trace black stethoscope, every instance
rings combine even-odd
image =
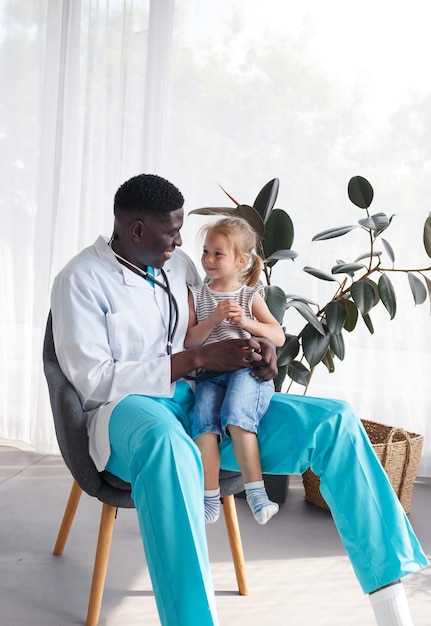
[[[167,342],[166,347],[167,355],[171,355],[174,340],[178,325],[179,313],[178,304],[176,299],[171,290],[167,276],[162,267],[160,270],[164,283],[154,277],[153,275],[137,266],[132,263],[115,252],[112,248],[113,235],[108,244],[116,258],[126,264],[138,273],[145,279],[163,289],[166,293],[168,297],[169,307],[169,317],[167,329]]]
[[[137,266],[132,263],[115,252],[112,248],[113,235],[108,243],[109,247],[116,258],[124,263],[141,275],[145,279],[163,289],[168,296],[169,306],[169,318],[167,330],[167,338],[166,351],[168,356],[172,355],[172,351],[173,343],[178,326],[179,314],[179,310],[177,301],[171,290],[167,276],[163,268],[159,268],[164,281],[164,283],[155,278],[153,275]],[[184,375],[183,379],[195,381],[200,380],[205,380],[216,377],[220,372],[206,370],[196,375]]]

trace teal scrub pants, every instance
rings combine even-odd
[[[145,552],[162,626],[213,626],[218,624],[206,542],[203,502],[203,472],[199,452],[189,435],[189,417],[195,398],[187,383],[177,383],[175,396],[171,399],[142,396],[129,396],[121,401],[113,411],[110,422],[111,455],[106,469],[132,484],[132,494],[137,511]],[[364,592],[368,593],[428,565],[428,561],[359,420],[348,404],[342,401],[276,393],[266,414],[259,424],[258,434],[263,472],[271,474],[301,474],[309,467],[321,478],[320,489],[329,507],[343,543]],[[230,438],[224,438],[221,444],[221,468],[238,471]]]

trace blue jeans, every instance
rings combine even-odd
[[[203,471],[198,448],[189,436],[189,418],[194,402],[194,394],[185,383],[177,383],[174,399],[130,396],[122,400],[113,411],[110,422],[111,456],[107,466],[108,470],[131,483],[148,565],[162,626],[214,626],[218,625],[206,540],[203,501]],[[320,487],[363,591],[367,593],[425,567],[429,564],[398,499],[360,421],[346,402],[280,393],[274,393],[268,410],[257,428],[263,473],[273,474],[302,474],[309,466],[321,479]],[[222,469],[238,470],[230,437],[225,437],[220,444]]]
[[[194,408],[191,415],[192,425],[192,439],[206,432],[219,434],[221,439],[226,433],[226,428],[229,424],[238,426],[252,433],[257,433],[258,424],[267,410],[274,391],[273,381],[259,381],[252,377],[249,369],[245,368],[237,371],[222,373],[212,378],[197,382],[195,393],[196,398]]]

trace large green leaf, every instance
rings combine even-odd
[[[304,302],[295,300],[287,301],[286,308],[293,307],[321,334],[324,335],[325,331],[321,323],[310,307]]]
[[[264,254],[264,258],[268,258],[275,253],[281,250],[290,250],[294,239],[294,228],[293,223],[290,217],[286,212],[279,209],[273,209],[265,224],[265,230],[264,237],[262,242]],[[278,260],[270,261],[269,265],[274,265]]]
[[[369,251],[363,254],[362,254],[355,259],[355,263],[360,261],[360,260],[373,258],[375,257],[379,258],[382,254],[382,252],[380,251],[374,251],[374,249],[372,253]]]
[[[260,238],[264,238],[265,228],[262,219],[257,211],[253,207],[241,204],[234,208],[224,207],[204,207],[192,210],[187,214],[212,215],[216,215],[232,217],[241,217],[247,221],[253,228],[259,237]]]
[[[431,213],[427,218],[424,225],[424,230],[423,237],[424,245],[426,252],[429,257],[431,257]]]
[[[279,178],[275,178],[270,181],[261,189],[256,198],[253,204],[253,206],[259,214],[265,224],[268,219],[275,204],[277,198],[279,187]]]
[[[331,269],[332,274],[346,273],[350,275],[351,274],[352,276],[354,272],[364,268],[366,267],[362,264],[358,263],[339,263]]]
[[[329,373],[333,373],[335,371],[335,367],[333,357],[331,353],[331,350],[327,350],[326,354],[322,360],[322,362],[326,367],[327,368]]]
[[[388,228],[394,216],[393,214],[389,219],[385,213],[379,213],[360,220],[358,223],[365,228],[370,229],[374,234],[375,238],[381,233]]]
[[[392,263],[394,263],[395,259],[395,255],[391,245],[389,243],[386,239],[382,238],[381,237],[381,242],[382,242],[386,252],[388,255]]]
[[[427,287],[429,300],[431,305],[431,280],[424,276],[425,282]],[[431,314],[431,311],[430,312]]]
[[[311,373],[300,361],[294,361],[288,365],[287,371],[290,378],[295,382],[301,385],[306,386],[309,384]]]
[[[396,297],[394,289],[392,284],[390,280],[386,274],[382,274],[379,279],[378,284],[378,289],[381,300],[390,315],[390,319],[394,319],[396,312]]]
[[[373,198],[374,193],[371,185],[366,179],[361,176],[355,176],[350,179],[348,186],[348,195],[351,202],[360,208],[366,209],[371,205]]]
[[[344,306],[346,313],[346,319],[344,325],[344,329],[349,332],[352,332],[356,326],[358,318],[359,312],[358,314],[358,309],[355,303],[351,300],[343,299],[342,302]]]
[[[351,296],[361,313],[364,317],[369,312],[374,305],[375,301],[375,292],[373,286],[365,280],[360,280],[353,283],[350,288]]]
[[[282,325],[287,305],[286,300],[286,296],[283,290],[279,287],[275,285],[270,285],[265,287],[265,299],[269,309],[278,322]]]
[[[312,237],[312,241],[318,241],[330,239],[334,238],[339,237],[349,232],[354,229],[359,228],[359,225],[347,225],[347,226],[331,228],[321,232]]]
[[[281,347],[277,349],[277,366],[286,366],[290,363],[295,359],[299,352],[300,346],[299,341],[297,336],[293,335],[286,335],[286,339],[285,344]]]
[[[380,295],[377,283],[369,278],[365,278],[364,280],[370,284],[373,288],[374,292],[374,306],[375,306],[379,303],[380,299]]]
[[[369,315],[367,314],[363,316],[363,319],[370,333],[370,334],[374,334],[374,329],[372,321]]]
[[[337,282],[335,278],[329,274],[318,269],[307,266],[305,266],[302,270],[309,274],[322,280],[330,281],[334,281]]]
[[[200,208],[194,209],[188,212],[188,215],[194,214],[205,215],[216,215],[233,216],[234,214],[235,208],[229,207],[202,207]]]
[[[313,367],[322,361],[329,346],[330,340],[330,332],[324,332],[323,336],[312,324],[308,324],[303,328],[302,339],[302,348],[306,359],[310,366]]]
[[[345,307],[342,302],[336,301],[330,301],[326,306],[326,322],[328,327],[331,334],[336,334],[340,333],[343,327],[346,320],[346,311]]]
[[[345,354],[345,347],[343,335],[340,331],[339,333],[330,335],[330,346],[333,352],[338,358],[341,362],[344,358]]]
[[[410,287],[414,300],[415,305],[421,304],[425,301],[427,294],[426,289],[424,285],[420,279],[415,275],[409,271],[408,278]]]
[[[318,302],[314,301],[302,296],[293,294],[286,294],[286,298],[289,300],[295,300],[314,305],[314,306],[319,307]]]
[[[299,254],[292,250],[278,250],[278,251],[274,253],[269,257],[264,259],[264,262],[269,265],[271,261],[284,260],[294,260],[298,255]]]
[[[265,229],[262,218],[256,210],[252,207],[247,205],[241,204],[234,210],[234,214],[239,216],[246,220],[250,224],[257,234],[259,238],[263,238],[265,233]]]

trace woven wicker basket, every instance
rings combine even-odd
[[[408,432],[400,428],[393,427],[367,420],[361,420],[364,427],[370,439],[377,456],[381,462],[400,501],[406,513],[410,512],[413,488],[421,456],[424,440],[423,436]],[[305,491],[305,499],[319,507],[330,510],[320,492],[320,479],[309,468],[303,475],[303,480]]]

